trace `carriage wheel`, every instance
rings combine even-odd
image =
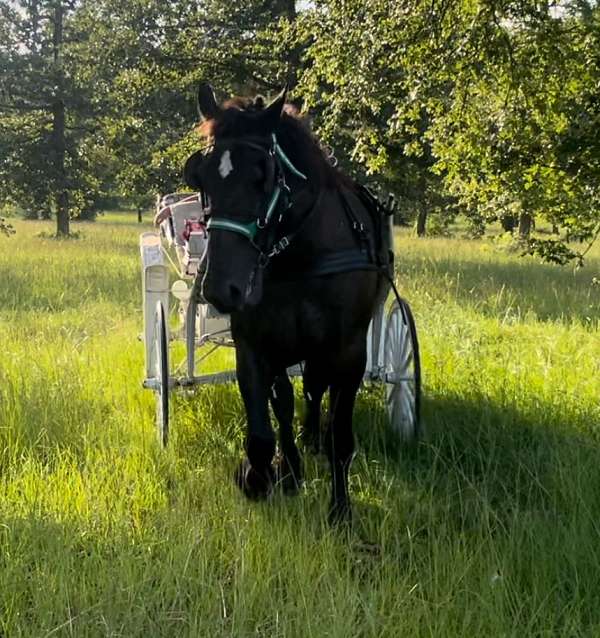
[[[156,349],[155,378],[157,382],[156,395],[156,419],[159,441],[163,447],[167,445],[169,433],[169,377],[168,348],[167,327],[164,307],[161,302],[158,302],[156,310],[155,321],[155,347]]]
[[[421,373],[418,340],[413,316],[407,303],[402,300],[394,302],[389,311],[385,332],[384,355],[384,380],[386,391],[386,404],[391,427],[404,441],[416,440],[420,432],[420,415]]]

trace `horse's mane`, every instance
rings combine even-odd
[[[316,175],[323,184],[329,186],[344,185],[351,188],[355,183],[331,164],[319,141],[310,128],[307,119],[302,116],[295,105],[286,102],[278,125],[275,131],[278,141],[294,165],[310,168],[310,172]],[[241,137],[255,134],[260,113],[264,111],[265,103],[261,95],[254,98],[236,96],[224,102],[222,114],[216,119],[207,120],[201,124],[198,130],[203,138]]]

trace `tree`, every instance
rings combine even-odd
[[[167,3],[157,0],[88,0],[83,5],[75,20],[79,32],[87,34],[77,53],[85,63],[80,66],[82,82],[95,85],[95,96],[103,96],[101,126],[106,142],[118,158],[116,181],[123,194],[139,205],[152,199],[153,193],[173,190],[181,186],[181,169],[186,156],[198,147],[198,139],[192,129],[198,118],[195,99],[198,83],[208,79],[227,97],[233,93],[257,91],[276,92],[289,77],[295,76],[299,47],[285,45],[290,42],[287,26],[295,17],[295,2],[291,0],[254,0],[240,4],[211,0],[202,4],[178,0]],[[96,55],[100,48],[103,56]]]
[[[428,213],[435,211],[442,215],[452,209],[452,203],[439,175],[430,170],[435,161],[426,133],[430,126],[430,116],[425,102],[414,98],[410,78],[413,69],[408,63],[407,48],[427,35],[427,21],[419,2],[393,3],[382,0],[357,1],[334,0],[315,3],[313,10],[306,13],[299,22],[297,31],[300,41],[309,40],[305,68],[301,76],[299,90],[314,113],[319,134],[337,149],[339,155],[347,157],[345,168],[359,178],[373,182],[382,189],[394,191],[399,200],[399,208],[417,221],[417,233],[424,234]]]
[[[598,234],[598,104],[598,7],[581,0],[576,12],[558,11],[534,0],[462,0],[452,3],[422,3],[417,0],[392,4],[384,0],[330,0],[316,3],[303,21],[300,39],[309,37],[308,65],[300,80],[301,89],[310,105],[319,108],[320,130],[330,139],[345,139],[351,156],[375,177],[393,181],[393,176],[412,176],[417,205],[427,206],[427,186],[444,202],[453,196],[475,229],[483,229],[491,219],[519,217],[521,234],[527,237],[532,218],[541,217],[567,230],[561,238],[550,243],[533,237],[528,248],[560,263],[579,254],[565,245],[572,238],[591,240]]]
[[[1,0],[0,6],[0,111],[2,118],[0,133],[1,177],[0,196],[45,217],[56,214],[58,235],[69,235],[69,218],[89,211],[98,197],[106,163],[101,151],[88,87],[78,82],[76,46],[77,35],[70,26],[78,7],[78,3],[58,0],[20,0],[16,2]]]
[[[583,252],[568,247],[567,242],[573,239],[593,241],[600,229],[599,147],[597,129],[600,122],[595,88],[599,81],[597,51],[600,44],[598,25],[584,20],[580,16],[552,15],[550,11],[540,9],[530,20],[505,24],[506,57],[472,79],[470,85],[462,89],[460,103],[456,101],[436,123],[434,151],[439,157],[438,167],[445,171],[447,184],[460,201],[487,220],[503,217],[517,219],[520,239],[527,240],[527,251],[559,263],[582,258]],[[546,220],[555,228],[563,227],[561,240],[530,237],[535,218]]]

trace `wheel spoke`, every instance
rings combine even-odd
[[[411,399],[410,395],[406,392],[402,392],[400,400],[402,404],[402,410],[405,415],[407,419],[411,424],[414,420],[414,403]]]
[[[386,384],[386,395],[387,393],[386,400],[388,405],[392,403],[396,400],[397,395],[399,391],[399,386],[396,384]]]
[[[392,407],[390,414],[390,422],[391,426],[394,430],[398,431],[402,429],[402,415],[399,403],[395,402]]]
[[[410,381],[405,382],[404,387],[408,396],[413,403],[416,403],[416,385],[415,378],[414,375]]]
[[[414,354],[411,342],[407,334],[407,339],[401,356],[398,360],[398,366],[399,370],[405,371],[410,365],[413,360]]]

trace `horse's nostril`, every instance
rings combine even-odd
[[[202,284],[202,291],[204,298],[221,312],[229,312],[240,309],[244,304],[244,296],[241,290],[234,284],[225,282],[219,286],[215,286],[212,279],[205,278]]]

